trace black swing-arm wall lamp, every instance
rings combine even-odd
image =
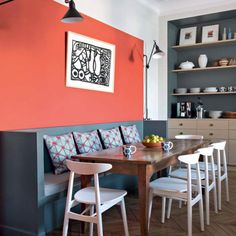
[[[155,40],[154,41],[154,42],[151,53],[148,59],[148,56],[144,54],[145,64],[145,116],[144,120],[150,120],[148,112],[148,70],[150,66],[151,58],[158,59],[164,56],[165,54],[164,52],[160,50],[158,45],[157,44]]]
[[[73,23],[80,22],[84,19],[83,18],[81,15],[76,9],[75,5],[74,0],[65,0],[65,3],[69,3],[69,8],[65,15],[64,16],[61,20],[63,23]]]

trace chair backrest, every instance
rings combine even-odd
[[[196,151],[196,153],[199,153],[200,155],[207,156],[213,156],[213,152],[214,150],[213,146],[208,146],[210,147],[201,148]]]
[[[197,187],[198,195],[200,194],[201,196],[201,179],[200,175],[199,160],[200,155],[199,153],[196,153],[192,154],[182,155],[178,157],[178,160],[186,164],[187,164],[187,184],[188,196],[188,200],[189,202],[192,201],[192,193],[193,189],[192,182],[192,174],[193,168],[192,170],[191,165],[195,164],[196,165],[197,179]]]
[[[200,153],[198,154],[203,155],[205,164],[205,186],[207,186],[207,190],[210,185],[209,184],[210,182],[214,182],[215,184],[215,170],[213,154],[214,150],[213,146],[209,146],[207,147],[198,149],[196,152],[196,153]],[[208,172],[209,170],[211,173],[211,177]],[[208,164],[210,164],[211,168],[209,168]]]
[[[203,136],[199,135],[177,135],[176,134],[175,139],[195,139],[200,140],[204,138]]]
[[[227,141],[219,141],[221,142],[212,143],[211,146],[213,146],[214,149],[219,150],[225,150],[226,142]]]
[[[92,163],[80,162],[68,160],[66,160],[66,164],[69,170],[76,173],[76,174],[85,175],[92,175],[102,173],[111,169],[112,167],[112,165],[111,164],[97,163]]]
[[[192,154],[182,155],[178,157],[178,160],[186,164],[191,164],[189,165],[193,164],[197,164],[198,163],[200,154],[199,153],[196,153]]]
[[[221,175],[221,167],[223,163],[223,169],[224,173],[227,173],[227,163],[225,147],[226,145],[226,141],[219,141],[221,142],[213,143],[211,145],[214,149],[214,151],[215,149],[217,154],[216,157],[216,161],[218,168],[217,166],[218,170],[218,174]]]

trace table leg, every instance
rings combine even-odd
[[[144,166],[140,165],[138,168],[138,181],[139,195],[139,199],[140,217],[140,222],[141,236],[145,236],[148,235],[148,205],[149,181],[150,177],[146,175],[148,174],[147,171],[146,166]]]
[[[87,187],[91,185],[91,176],[87,176],[83,175],[79,178],[81,178],[81,189]],[[82,233],[85,233],[85,223],[83,222],[80,223],[81,227],[80,229]],[[81,204],[81,212],[85,210],[86,206],[86,204]]]

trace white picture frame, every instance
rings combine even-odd
[[[217,42],[219,39],[219,24],[214,24],[216,25],[204,26],[202,28],[202,43],[204,43]]]
[[[180,34],[179,45],[191,45],[196,43],[196,37],[197,27],[187,27],[189,28],[184,28],[180,29]]]
[[[114,93],[114,87],[115,65],[115,45],[108,43],[95,39],[82,35],[68,31],[67,34],[67,54],[66,77],[66,86],[68,87],[84,89],[100,91],[105,92]]]

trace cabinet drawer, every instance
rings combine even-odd
[[[174,128],[189,129],[196,129],[197,126],[196,121],[195,119],[169,119],[168,122],[168,128]]]
[[[194,129],[169,129],[168,132],[168,138],[175,138],[176,135],[183,135],[181,134],[188,135],[192,135],[190,134],[194,135],[196,134],[196,130]]]
[[[235,129],[236,131],[236,120],[229,120],[229,127],[230,131],[231,129]]]
[[[224,130],[214,129],[209,130],[201,129],[202,130],[197,130],[197,134],[199,135],[203,135],[204,139],[221,139],[223,140],[228,139],[228,130]]]
[[[236,130],[230,129],[229,132],[229,139],[236,139]]]
[[[229,148],[229,153],[228,164],[231,165],[236,165],[236,140],[229,140],[228,144]]]
[[[226,120],[214,120],[208,119],[210,120],[197,120],[197,129],[219,129],[224,130],[228,129],[228,121]]]

